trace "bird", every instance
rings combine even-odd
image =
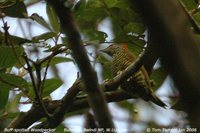
[[[159,106],[164,108],[168,106],[156,96],[152,90],[152,80],[150,80],[150,78],[144,66],[141,66],[141,67],[137,72],[121,83],[120,87],[124,90],[130,95],[132,96],[141,98],[146,101],[150,101]],[[106,48],[101,50],[103,52],[107,54],[112,57],[111,65],[111,69],[113,76],[115,76],[119,74],[127,68],[130,64],[134,62],[137,58],[133,53],[128,50],[127,45],[112,44]]]

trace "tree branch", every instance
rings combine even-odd
[[[181,100],[186,112],[188,113],[189,119],[191,126],[195,128],[200,129],[200,119],[199,115],[200,109],[200,81],[199,83],[200,75],[200,70],[199,68],[200,64],[199,59],[200,61],[200,47],[190,29],[188,25],[190,21],[178,2],[179,1],[173,0],[162,1],[154,0],[135,0],[130,2],[135,5],[139,8],[143,18],[149,29],[154,35],[155,39],[158,43],[155,43],[154,47],[155,47],[159,54],[162,59],[162,61],[170,73],[179,91],[181,96]]]
[[[29,62],[29,60],[25,52],[23,56],[27,65],[27,70],[29,73],[32,83],[33,89],[35,94],[35,98],[36,102],[38,102],[39,106],[40,105],[43,110],[42,110],[45,114],[48,119],[50,116],[50,115],[45,106],[40,95],[39,89],[35,82],[35,81],[32,71],[32,67]],[[37,104],[37,103],[33,103],[36,104]],[[37,78],[39,78],[38,76]]]
[[[27,128],[34,123],[44,117],[45,117],[45,115],[40,106],[33,105],[31,109],[27,112],[23,112],[17,117],[13,120],[7,128],[19,128],[17,129],[23,128]],[[118,90],[113,92],[107,93],[105,94],[106,100],[109,102],[118,102],[124,100],[130,99],[133,98],[133,97],[129,95],[129,94],[122,90]],[[71,107],[65,114],[79,111],[85,109],[89,107],[88,100],[85,98],[81,99],[79,99],[75,100]],[[53,113],[55,110],[61,106],[61,100],[57,100],[53,101],[44,101],[44,103],[49,113]]]
[[[84,48],[81,41],[81,38],[75,23],[74,18],[69,8],[65,7],[63,2],[54,0],[47,0],[47,2],[51,4],[55,10],[61,23],[61,25],[68,38],[69,42],[69,47],[72,51],[72,54],[77,63],[78,66],[81,72],[83,79],[85,83],[85,90],[88,95],[88,100],[91,107],[94,112],[96,118],[100,127],[105,128],[114,128],[114,125],[111,119],[110,113],[108,110],[104,96],[99,87],[97,78],[96,73],[91,66],[88,57]]]
[[[81,87],[83,89],[84,87],[82,86],[83,84],[79,78],[78,78],[72,86],[72,87],[69,88],[67,93],[62,99],[60,102],[60,106],[58,106],[55,110],[53,114],[53,117],[51,119],[41,123],[41,124],[36,127],[39,128],[54,128],[58,126],[59,126],[59,125],[63,120],[66,112],[68,112],[68,111],[73,104],[77,94],[79,93]]]

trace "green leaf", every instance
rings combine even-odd
[[[124,31],[125,29],[126,33],[135,33],[139,35],[144,33],[145,29],[144,25],[142,23],[130,22],[131,23],[127,23],[129,24],[124,26]]]
[[[54,133],[62,133],[64,131],[66,133],[70,133],[70,129],[67,128],[64,124],[60,124],[56,129]],[[65,131],[65,129],[66,129],[66,130]]]
[[[105,0],[106,6],[109,8],[113,8],[114,7],[124,9],[128,8],[129,6],[127,2],[128,1],[118,0]]]
[[[198,6],[197,5],[194,1],[195,0],[182,0],[182,1],[189,11],[190,10],[194,9]]]
[[[29,17],[34,20],[39,24],[49,30],[52,31],[52,30],[49,25],[44,19],[42,16],[40,16],[36,13],[33,14]]]
[[[13,74],[4,73],[0,73],[0,81],[1,87],[10,88],[17,88],[15,87],[20,88],[28,88],[28,84],[26,80],[19,76],[17,76]]]
[[[58,20],[57,16],[52,6],[47,3],[46,10],[50,23],[55,32],[58,33],[60,32],[60,24]]]
[[[3,119],[13,119],[18,116],[21,112],[9,112],[5,117],[4,115]]]
[[[110,8],[115,7],[115,6],[118,2],[120,0],[105,0],[105,2],[109,9]]]
[[[49,95],[63,84],[62,80],[58,78],[53,78],[51,79],[46,79],[44,86],[43,97],[44,97]]]
[[[44,97],[49,96],[49,95],[63,84],[63,81],[61,79],[57,78],[53,78],[51,79],[46,79],[45,82],[43,90],[43,95],[42,96]],[[30,88],[28,93],[29,97],[34,98],[35,94],[34,90],[33,89],[31,85],[31,88]]]
[[[105,32],[93,30],[88,30],[86,31],[85,31],[88,36],[87,36],[89,41],[95,41],[96,40],[100,42],[104,42],[105,40],[108,36]]]
[[[3,9],[3,14],[4,12],[6,16],[21,18],[27,18],[28,14],[27,16],[27,10],[25,5],[23,1],[24,0],[16,0],[16,4],[15,2],[9,4],[8,7],[7,7]]]
[[[0,68],[6,68],[13,67],[16,62],[17,62],[17,57],[15,56],[19,56],[18,57],[22,54],[23,50],[23,48],[21,47],[16,47],[13,51],[13,48],[5,46],[1,46],[0,49]]]
[[[16,95],[15,96],[12,100],[11,98],[12,101],[9,102],[6,107],[6,111],[9,112],[16,112],[16,111],[18,108],[19,103],[21,98],[23,94],[21,93],[20,93]],[[10,115],[10,117],[11,117],[11,116]]]
[[[105,16],[106,18],[106,13],[104,8],[100,7],[98,8],[87,8],[84,10],[82,11],[84,12],[79,12],[79,14],[77,14],[79,18],[80,23],[82,23],[84,23],[80,21],[82,20],[83,21],[83,20],[87,22],[94,21],[92,22],[96,22],[98,20],[102,20]],[[91,23],[87,23],[87,24],[91,26]]]
[[[79,11],[79,13],[83,11],[85,9],[86,5],[86,0],[80,0],[82,1],[78,1],[75,5],[73,9],[73,10],[76,15]]]
[[[130,52],[131,51],[134,55],[139,56],[143,50],[144,43],[143,45],[144,42],[141,40],[134,40],[134,42],[133,40],[134,44],[128,44],[128,48]]]
[[[9,91],[9,87],[3,86],[0,80],[0,110],[4,109],[8,101]]]
[[[73,59],[65,57],[56,57],[52,58],[52,59],[49,65],[51,66],[55,66],[57,64],[65,62],[70,62],[75,61]],[[45,61],[42,65],[42,67],[46,67],[48,63],[48,61]]]
[[[165,71],[164,67],[161,67],[153,71],[152,75],[149,77],[155,81],[155,85],[154,89],[156,90],[162,85],[166,78],[167,74],[166,69]]]
[[[54,32],[47,32],[40,35],[36,36],[35,35],[32,39],[33,42],[45,41],[49,39],[57,36],[58,35]]]
[[[130,5],[129,4],[127,1],[119,0],[118,1],[115,6],[116,7],[121,9],[125,9],[129,8]]]
[[[20,45],[24,43],[30,43],[31,41],[27,39],[12,35],[9,35],[9,40],[12,44],[12,45],[16,46],[14,45]],[[0,41],[3,45],[5,42],[5,34],[2,32],[0,32],[0,40],[2,41]]]
[[[198,12],[193,15],[193,16],[196,21],[198,24],[199,26],[200,24],[200,12]]]
[[[87,3],[87,8],[91,8],[95,9],[100,7],[104,7],[104,5],[101,0],[89,0]]]
[[[49,66],[54,66],[60,63],[69,62],[74,62],[74,60],[70,58],[64,57],[55,57],[53,58],[52,58],[49,64]],[[46,61],[42,63],[42,68],[46,67],[48,63],[48,60],[46,60]],[[35,68],[32,69],[35,71]]]
[[[132,103],[128,101],[121,101],[117,103],[118,106],[123,109],[127,111],[131,114],[133,115],[138,113],[138,112],[136,108],[133,103]]]

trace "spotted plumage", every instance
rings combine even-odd
[[[146,69],[142,66],[139,71],[134,74],[121,84],[121,88],[128,92],[130,94],[141,98],[145,100],[146,101],[151,101],[156,104],[162,107],[164,107],[166,106],[153,92],[151,88],[152,88],[151,80],[150,80],[149,76],[146,71]],[[103,50],[102,51],[113,57],[111,65],[111,69],[114,76],[118,75],[118,74],[124,70],[132,63],[136,60],[136,57],[129,51],[125,48],[119,45],[113,44]]]

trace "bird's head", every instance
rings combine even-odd
[[[118,52],[122,53],[120,52],[125,52],[125,48],[119,45],[115,44],[111,44],[111,45],[104,49],[100,50],[100,51],[105,53],[111,56],[113,56],[115,54],[120,53]]]

